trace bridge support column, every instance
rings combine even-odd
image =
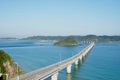
[[[80,56],[80,64],[82,64],[82,56]]]
[[[71,65],[72,67],[71,63],[68,67],[67,65],[67,72],[68,74],[71,73]]]
[[[58,78],[58,72],[57,72],[51,76],[51,80],[57,80]]]
[[[85,55],[87,54],[83,53],[83,57],[87,56]]]
[[[76,60],[75,63],[75,65],[78,65],[78,60]]]
[[[85,54],[82,54],[82,62],[85,58]]]
[[[91,49],[87,50],[86,55],[88,55],[88,54],[90,50]]]

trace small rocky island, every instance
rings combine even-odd
[[[6,80],[6,74],[8,77],[8,79],[12,78],[18,75],[18,74],[21,75],[19,74],[24,74],[24,72],[13,60],[7,53],[2,50],[0,50],[0,80],[3,79],[1,80]]]
[[[54,44],[54,45],[63,46],[74,46],[79,45],[75,39],[71,36],[68,37],[63,40],[59,41],[55,43]]]

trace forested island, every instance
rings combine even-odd
[[[63,46],[74,46],[78,45],[77,41],[73,38],[75,37],[70,36],[66,38],[55,43],[54,44],[54,45]]]

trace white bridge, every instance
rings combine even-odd
[[[77,54],[69,58],[59,62],[43,68],[30,72],[23,75],[18,76],[15,78],[10,79],[13,80],[43,80],[51,76],[51,80],[57,80],[60,69],[61,70],[65,68],[66,68],[67,73],[71,73],[71,67],[74,62],[76,66],[77,64],[78,66],[78,63],[79,59],[81,63],[82,61],[82,59],[85,58],[85,57],[94,46],[96,44],[93,42],[91,43],[90,44],[90,45],[85,48]]]

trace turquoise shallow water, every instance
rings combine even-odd
[[[68,47],[64,47],[54,46],[52,42],[46,42],[32,41],[28,41],[10,40],[0,40],[0,49],[2,49],[9,53],[14,60],[16,62],[21,66],[26,73],[49,65],[59,61],[70,57],[74,55],[81,50],[87,46],[89,44],[85,44],[80,46]],[[72,66],[72,73],[70,74],[66,74],[66,70],[65,69],[59,72],[59,80],[120,80],[120,43],[97,43],[90,53],[83,62],[84,63],[78,66],[79,67]],[[50,78],[46,79],[49,80],[50,80]],[[61,55],[61,60],[60,58]]]

